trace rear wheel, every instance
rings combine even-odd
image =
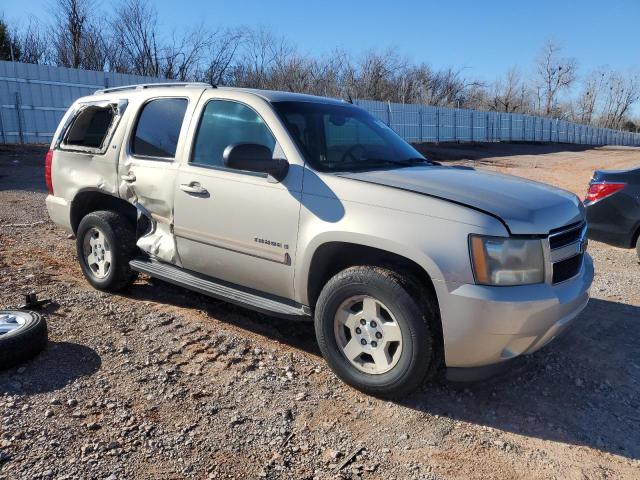
[[[636,244],[636,252],[639,260],[640,262],[640,232],[637,237]]]
[[[353,387],[370,394],[383,397],[397,397],[406,395],[421,385],[438,364],[434,324],[437,320],[433,302],[416,284],[388,269],[378,267],[361,266],[348,268],[334,276],[323,289],[316,305],[315,320],[316,334],[320,348],[328,364],[341,379]]]
[[[129,262],[136,254],[135,230],[126,217],[116,212],[110,211],[95,211],[85,216],[80,223],[76,236],[77,255],[85,278],[96,288],[104,290],[115,291],[119,290],[130,284],[136,278],[137,273],[129,268]]]

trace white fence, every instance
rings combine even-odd
[[[357,99],[356,104],[387,124],[406,140],[412,142],[484,142],[507,141],[550,142],[596,145],[640,145],[640,134],[588,126],[545,117],[408,104],[399,104]],[[159,78],[0,61],[0,143],[48,143],[66,109],[76,98],[93,93],[96,89],[140,83],[164,82]]]
[[[98,89],[140,83],[162,82],[162,79],[132,75],[29,64],[14,62],[0,61],[0,143],[49,143],[62,116],[75,99],[91,94]]]
[[[502,112],[492,112],[421,105],[389,103],[366,100],[359,100],[354,102],[388,125],[406,140],[411,142],[479,142],[514,141],[568,143],[592,145],[640,145],[640,134],[590,126],[544,117]]]

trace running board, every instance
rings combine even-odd
[[[176,266],[142,257],[130,261],[130,267],[134,270],[151,276],[175,285],[266,314],[294,320],[311,320],[311,309],[307,306],[288,301],[271,295],[265,294],[196,273]]]

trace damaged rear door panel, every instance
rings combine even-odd
[[[54,143],[56,167],[52,173],[57,195],[63,198],[75,198],[78,192],[93,190],[116,196],[118,192],[117,170],[119,149],[117,148],[124,134],[124,129],[118,127],[123,121],[128,105],[127,100],[118,99],[95,101],[85,101],[81,99],[71,110]]]
[[[187,89],[177,95],[169,93],[132,102],[127,129],[129,133],[122,146],[118,171],[118,195],[137,207],[139,219],[144,218],[144,222],[139,222],[139,226],[144,224],[144,231],[137,243],[138,247],[150,255],[163,261],[181,265],[177,252],[173,230],[173,205],[176,174],[184,148],[186,132],[198,99],[204,89]]]

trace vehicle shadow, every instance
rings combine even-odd
[[[640,459],[640,307],[593,298],[586,309],[576,320],[573,328],[537,353],[519,359],[503,375],[478,383],[456,384],[442,379],[431,382],[421,391],[397,403],[402,406],[430,414],[542,439],[584,446],[634,459]],[[202,310],[219,320],[315,355],[320,356],[312,323],[288,321],[260,314],[153,279],[136,283],[125,295],[130,298],[168,303],[181,307]]]
[[[604,300],[592,299],[571,330],[535,354],[519,359],[508,372],[489,381],[462,385],[442,382],[430,385],[424,390],[399,403],[404,406],[427,413],[541,439],[584,446],[634,459],[640,459],[640,307]]]
[[[155,278],[145,278],[124,291],[116,294],[132,299],[156,302],[161,298],[163,304],[170,304],[178,307],[203,311],[213,318],[281,343],[289,345],[314,355],[320,356],[320,352],[315,341],[314,327],[312,321],[302,321],[288,320],[259,313],[176,286]]]
[[[70,342],[54,342],[50,341],[45,350],[32,359],[22,364],[0,372],[0,395],[31,395],[55,391],[61,389],[79,378],[89,376],[98,371],[101,365],[101,358],[95,350],[84,345]]]

